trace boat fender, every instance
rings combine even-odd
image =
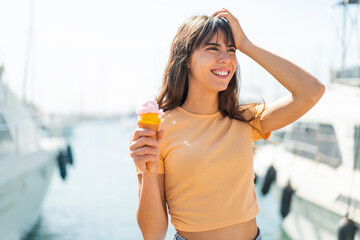
[[[73,163],[74,163],[72,151],[72,149],[70,145],[67,145],[66,151],[66,155],[67,161],[69,164],[74,165]]]
[[[66,167],[66,158],[64,153],[62,152],[64,151],[60,151],[57,158],[58,162],[58,165],[61,178],[64,180],[66,179],[67,172]]]
[[[263,182],[262,188],[261,190],[263,195],[266,195],[269,191],[272,183],[276,178],[276,171],[274,167],[272,166],[270,166],[267,171]]]
[[[338,240],[354,240],[355,238],[355,234],[358,229],[354,222],[347,217],[346,217],[342,219],[339,224],[338,235]]]
[[[294,190],[289,182],[288,185],[283,189],[282,193],[280,209],[281,214],[283,218],[283,219],[289,214],[291,206],[291,202],[292,196],[294,192]]]

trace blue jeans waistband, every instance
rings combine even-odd
[[[187,240],[180,235],[181,234],[176,233],[173,240]],[[253,240],[262,240],[261,231],[260,233],[260,228],[258,228],[258,233],[255,239]]]

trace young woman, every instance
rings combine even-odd
[[[283,127],[295,121],[312,108],[325,92],[325,86],[311,75],[292,63],[253,44],[245,35],[237,19],[227,9],[222,9],[211,16],[192,17],[181,25],[172,43],[170,58],[165,71],[162,88],[156,100],[165,113],[162,117],[157,141],[149,137],[154,133],[149,130],[138,128],[134,132],[130,148],[130,154],[136,166],[139,180],[139,204],[137,214],[138,223],[143,235],[144,239],[164,239],[168,228],[168,219],[167,206],[171,217],[171,221],[177,231],[174,239],[203,240],[245,240],[262,239],[256,221],[256,216],[259,212],[254,186],[253,159],[253,142],[259,139],[267,139],[272,131]],[[236,49],[250,57],[264,68],[291,93],[265,107],[265,104],[239,104]],[[152,162],[151,171],[146,171],[146,162]]]

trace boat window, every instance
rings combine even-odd
[[[356,126],[355,125],[354,138],[354,168],[356,169],[360,169],[360,125]]]
[[[296,123],[295,123],[294,127],[290,134],[290,138],[287,142],[286,140],[285,146],[286,150],[287,150],[297,155],[310,159],[315,159],[316,154],[317,150],[316,141],[316,130],[317,126],[313,124],[309,123],[298,122]]]
[[[318,129],[317,136],[318,153],[317,154],[316,160],[329,165],[335,168],[338,167],[341,163],[341,155],[336,136],[334,129],[332,125],[322,124],[320,124]]]
[[[317,126],[313,124],[309,123],[302,123],[300,122],[296,125],[298,125],[294,130],[292,133],[291,137],[293,140],[309,144],[315,145],[316,143],[316,130]]]
[[[333,126],[326,124],[319,124],[300,122],[296,122],[291,132],[290,137],[285,143],[285,149],[299,156],[316,161],[324,163],[334,168],[338,167],[341,163],[341,156]]]
[[[12,140],[10,132],[5,120],[2,114],[0,114],[0,143],[4,142],[5,141],[10,141]]]

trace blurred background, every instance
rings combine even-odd
[[[70,1],[36,0],[0,0],[0,240],[25,239],[29,240],[100,239],[142,239],[136,220],[137,196],[138,188],[135,168],[128,153],[129,139],[136,125],[135,109],[142,100],[155,97],[161,85],[163,72],[168,59],[171,42],[182,22],[193,15],[209,15],[223,7],[229,9],[238,19],[248,37],[253,43],[293,62],[312,74],[327,86],[327,93],[318,105],[300,120],[288,127],[272,134],[271,143],[257,142],[258,149],[253,166],[257,176],[256,188],[260,210],[257,220],[264,239],[359,239],[360,207],[360,133],[359,28],[358,24],[359,8],[358,1],[319,0],[289,1],[282,0],[266,1],[159,1],[74,0]],[[238,51],[237,56],[241,71],[240,101],[262,101],[269,103],[289,93],[274,78],[251,59]],[[170,223],[167,239],[172,239],[175,232]]]

